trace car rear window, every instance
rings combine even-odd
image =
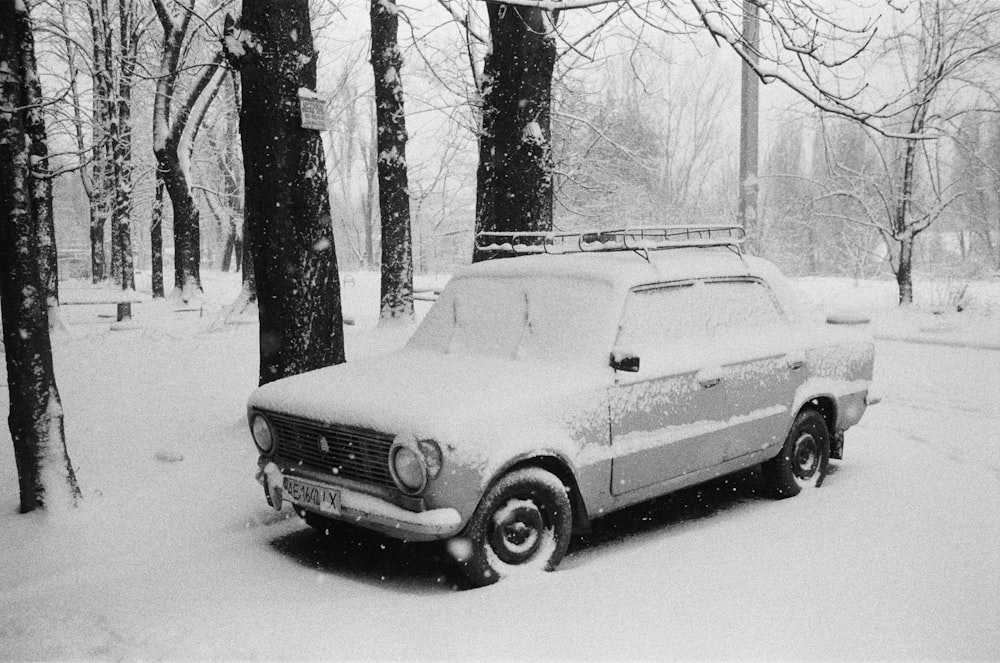
[[[767,287],[756,280],[719,280],[643,288],[631,292],[626,304],[617,345],[640,352],[646,349],[655,349],[679,342],[731,333],[742,333],[748,330],[781,324],[782,315]]]

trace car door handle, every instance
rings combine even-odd
[[[795,371],[799,370],[803,368],[805,364],[804,360],[790,360],[786,363],[789,369]]]
[[[699,381],[700,385],[705,389],[710,389],[720,384],[722,380],[720,377],[707,377],[709,378],[704,378]]]

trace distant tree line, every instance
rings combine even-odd
[[[403,88],[404,52],[417,54],[417,66],[462,99],[451,115],[469,130],[467,144],[475,144],[475,201],[462,222],[468,236],[481,231],[552,230],[559,223],[601,227],[707,218],[732,221],[734,192],[744,185],[726,169],[719,110],[729,96],[695,81],[669,81],[651,93],[652,67],[643,68],[639,55],[664,53],[678,34],[702,33],[737,56],[762,82],[783,84],[818,118],[809,131],[786,131],[766,153],[770,211],[751,228],[764,254],[801,251],[816,270],[831,251],[859,265],[880,240],[903,303],[911,301],[915,241],[940,219],[964,219],[963,251],[984,244],[996,259],[996,175],[993,77],[997,47],[996,4],[990,1],[921,0],[905,8],[890,4],[891,35],[880,38],[873,23],[846,23],[832,10],[804,0],[726,2],[719,0],[612,3],[601,0],[512,0],[467,4],[438,0],[441,22],[459,34],[443,63],[423,44],[411,19],[409,50],[398,41],[404,10],[391,0],[370,2],[370,59],[373,82],[362,91],[345,75],[327,108],[330,152],[315,127],[303,126],[302,107],[319,97],[313,22],[337,24],[336,7],[306,0],[244,0],[239,10],[229,0],[35,0],[3,0],[2,191],[4,337],[12,398],[27,399],[11,422],[25,511],[45,503],[38,464],[55,463],[72,499],[79,495],[62,439],[60,407],[52,373],[48,329],[58,317],[58,269],[51,183],[62,174],[77,177],[88,201],[91,278],[133,290],[137,244],[150,255],[152,296],[164,298],[164,227],[173,228],[173,299],[187,303],[202,296],[202,248],[209,245],[221,265],[239,264],[245,276],[241,305],[256,304],[260,322],[260,383],[345,360],[335,230],[345,231],[349,214],[331,205],[330,169],[337,174],[337,201],[351,197],[352,166],[336,160],[360,158],[363,163],[361,233],[345,233],[361,262],[382,267],[381,318],[413,319],[414,214],[425,213],[432,188],[446,208],[449,160],[457,158],[462,143],[448,141],[435,168],[413,169],[407,159],[409,102]],[[904,80],[895,92],[874,91],[858,73],[867,67],[899,70]],[[605,76],[600,90],[577,73],[598,60],[630,66]],[[626,46],[627,60],[596,55],[611,43]],[[358,95],[371,98],[370,112],[358,111]]]

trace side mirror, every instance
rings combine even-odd
[[[639,372],[640,360],[638,356],[616,351],[611,354],[610,365],[615,371],[630,372]]]

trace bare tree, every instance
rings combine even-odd
[[[163,38],[153,117],[154,150],[165,189],[170,197],[174,219],[174,282],[176,295],[183,301],[188,301],[202,291],[200,272],[200,213],[193,196],[190,181],[190,131],[196,131],[196,123],[188,124],[193,115],[201,117],[195,110],[198,103],[212,97],[224,74],[221,51],[209,64],[203,66],[188,93],[175,110],[173,106],[181,67],[181,58],[194,14],[194,0],[177,8],[163,0],[152,0],[163,29]]]
[[[672,53],[665,36],[600,62],[602,78],[586,83],[583,74],[562,76],[554,113],[555,182],[556,222],[562,228],[569,226],[585,227],[616,226],[624,223],[651,224],[726,218],[736,201],[735,191],[722,186],[722,175],[737,165],[733,150],[728,148],[736,134],[727,128],[726,110],[734,88],[731,68],[720,67],[711,53],[706,57],[677,57]]]
[[[964,254],[974,253],[973,241],[964,237],[966,231],[984,247],[985,253],[995,269],[1000,270],[1000,121],[997,110],[990,112],[982,111],[968,114],[962,120],[958,132],[953,138],[957,154],[957,166],[955,172],[955,185],[962,195],[958,202],[963,222],[959,238]]]
[[[372,65],[374,77],[379,205],[381,224],[381,297],[380,316],[383,321],[399,318],[412,319],[414,314],[413,301],[413,263],[410,221],[410,207],[406,152],[407,135],[404,111],[402,79],[402,57],[398,43],[398,8],[394,0],[372,0],[370,13],[372,42]]]
[[[556,45],[553,17],[548,11],[535,7],[490,3],[487,8],[492,46],[484,62],[481,83],[482,123],[480,133],[476,231],[543,231],[552,229],[553,195],[551,132],[552,77],[556,58]]]
[[[164,191],[163,172],[157,167],[155,171],[154,198],[151,210],[150,225],[151,278],[151,289],[153,298],[163,298],[165,294],[163,271],[163,244],[162,239],[163,217]]]
[[[46,304],[50,330],[59,327],[58,265],[53,206],[53,197],[47,134],[43,110],[45,103],[35,61],[35,49],[32,43],[22,45],[21,55],[24,60],[22,67],[25,77],[24,85],[25,105],[25,132],[30,141],[29,155],[32,172],[28,181],[38,237],[41,292]]]
[[[598,0],[508,0],[502,3],[485,3],[489,21],[489,36],[478,33],[473,16],[451,0],[438,1],[464,29],[481,113],[479,129],[480,147],[476,229],[549,229],[552,223],[552,162],[548,118],[551,104],[552,62],[557,57],[556,44],[562,42],[570,59],[586,59],[583,43],[591,40],[613,20],[634,21],[641,27],[635,33],[640,40],[644,31],[659,31],[673,36],[706,32],[720,44],[727,44],[764,83],[779,81],[818,108],[867,123],[891,116],[903,105],[896,99],[866,107],[861,100],[864,83],[852,87],[848,83],[854,60],[869,46],[875,30],[869,22],[855,26],[845,23],[835,11],[804,0],[782,0],[772,3],[750,2],[760,10],[760,41],[744,28],[742,3],[723,0],[694,0],[659,3],[611,3]],[[570,40],[556,28],[561,13],[574,14],[565,20],[571,23],[580,12],[567,11],[587,7],[603,15],[581,39]],[[482,66],[478,68],[475,53],[485,53]],[[505,106],[505,98],[519,101],[515,106]]]
[[[993,27],[1000,14],[1000,7],[991,1],[921,0],[912,7],[912,23],[899,29],[887,43],[886,56],[907,78],[909,106],[898,114],[898,131],[889,138],[892,144],[873,141],[886,177],[877,188],[878,204],[875,208],[856,191],[828,191],[824,196],[852,198],[865,213],[854,221],[876,228],[888,246],[890,264],[898,285],[900,305],[913,302],[913,259],[916,240],[959,196],[939,172],[932,139],[944,135],[953,129],[952,121],[968,111],[970,102],[962,93],[963,89],[989,76],[980,66],[1000,52],[1000,36]]]
[[[24,117],[28,113],[37,113],[40,109],[30,100],[38,84],[31,27],[25,4],[17,0],[0,0],[0,307],[10,400],[9,426],[14,447],[20,490],[20,508],[22,512],[76,503],[80,498],[80,491],[66,450],[61,403],[53,370],[45,292],[39,273],[39,215],[44,215],[32,193],[34,175],[30,166],[32,138],[27,133],[34,121]]]
[[[314,49],[307,0],[244,0],[240,26],[228,22],[225,39],[227,58],[242,76],[241,132],[245,169],[246,240],[253,256],[258,300],[260,347],[260,384],[273,380],[344,361],[343,328],[337,261],[333,238],[323,146],[318,132],[301,126],[299,94],[315,91],[317,54]]]
[[[117,128],[114,118],[116,108],[112,102],[114,92],[113,35],[109,5],[107,0],[98,0],[88,4],[91,32],[91,74],[93,82],[92,107],[93,136],[92,143],[92,174],[88,191],[91,201],[91,230],[92,278],[95,283],[109,278],[108,258],[105,254],[104,239],[107,225],[112,216],[114,193],[114,161],[113,148],[116,138],[113,133]],[[82,136],[83,127],[78,124],[78,136]]]
[[[132,239],[133,183],[133,156],[131,119],[132,89],[137,63],[137,52],[141,30],[136,0],[118,0],[119,27],[117,63],[117,84],[115,106],[111,110],[113,114],[113,128],[111,132],[111,149],[113,157],[114,193],[112,224],[113,272],[117,274],[123,290],[135,290],[134,267]],[[131,319],[131,303],[122,300],[117,307],[117,321]]]

